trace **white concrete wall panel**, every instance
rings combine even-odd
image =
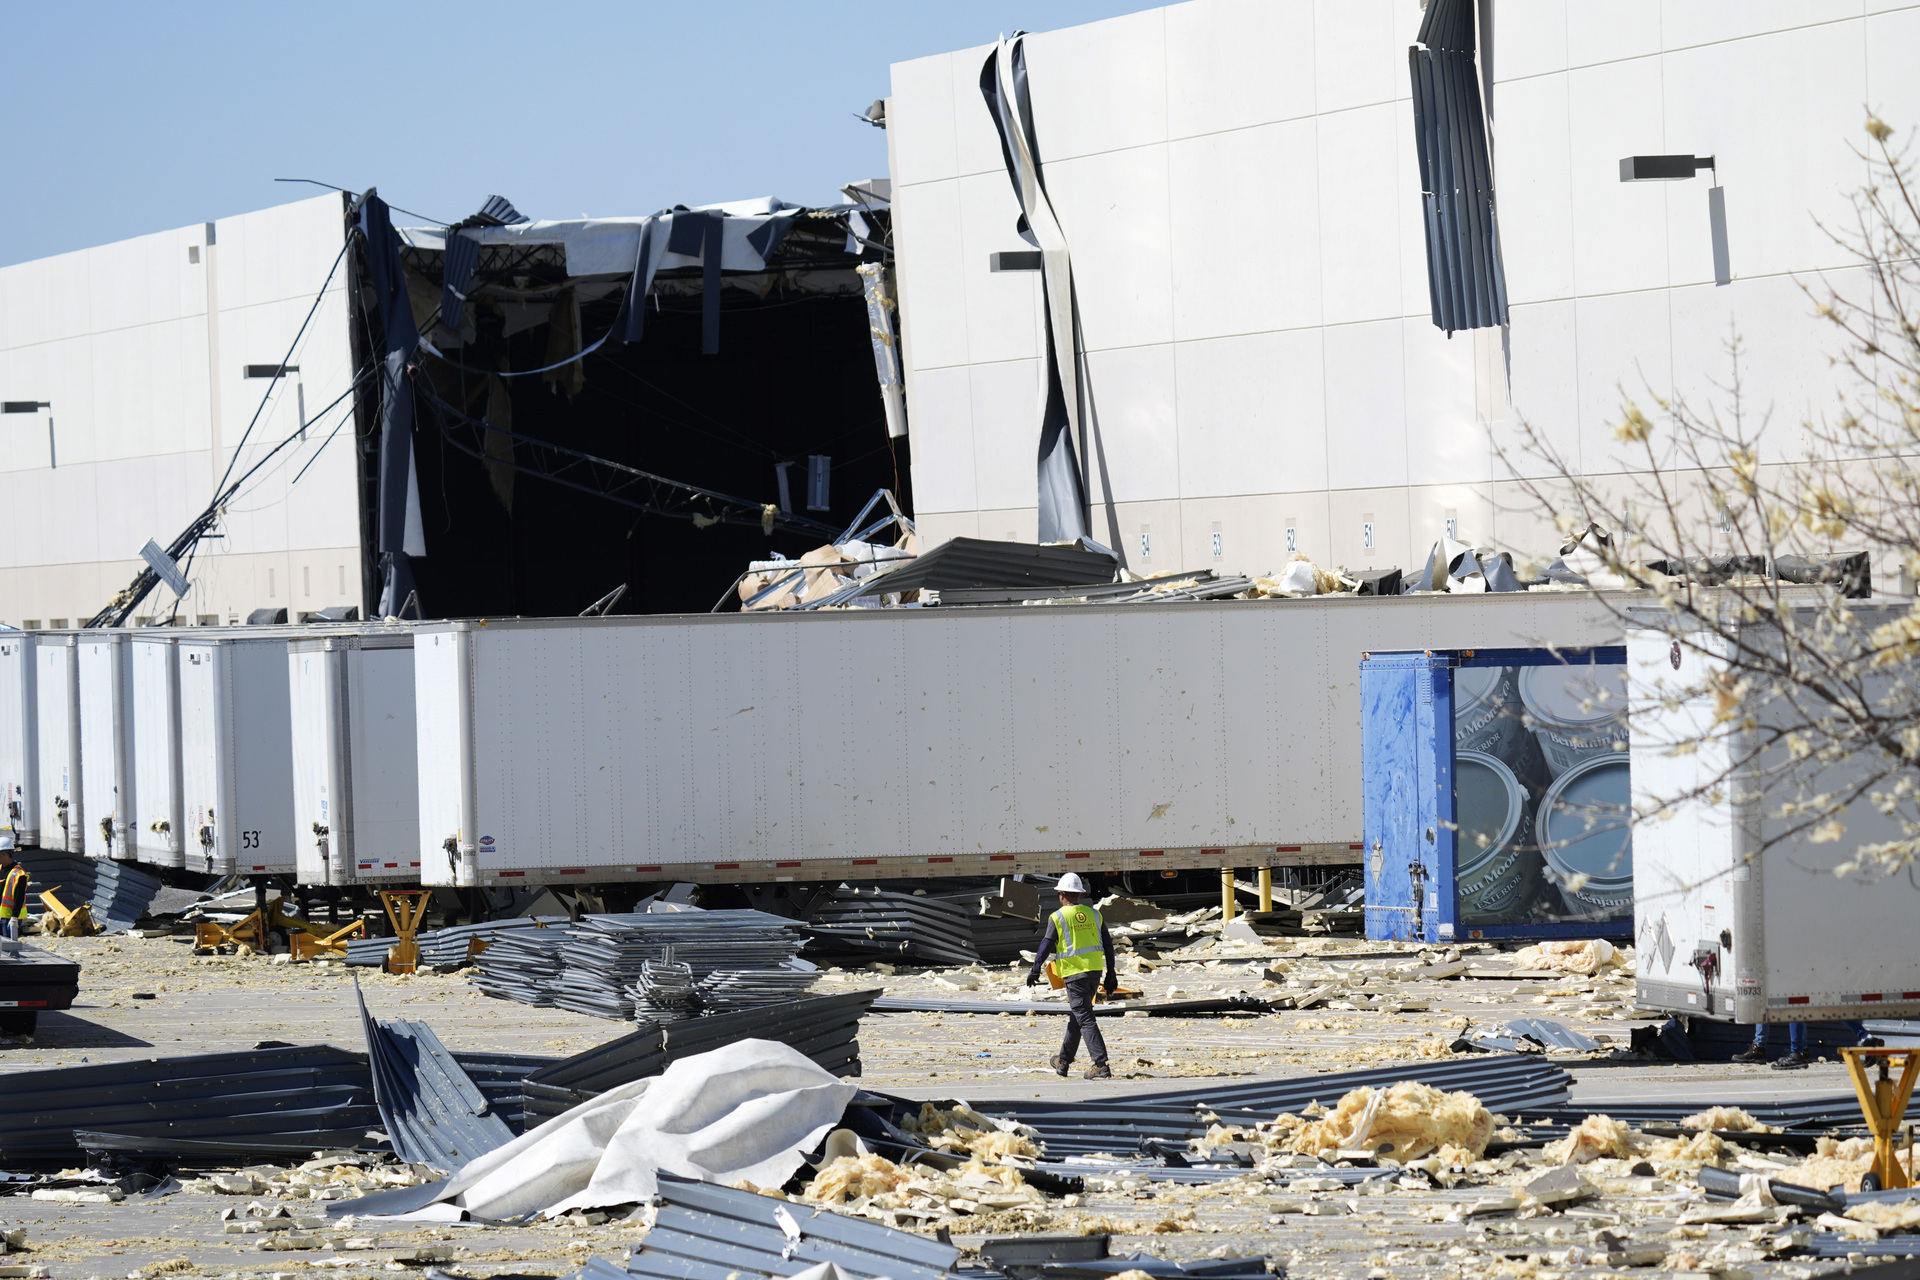
[[[1153,527],[1153,571],[1205,567],[1262,572],[1291,522],[1313,554],[1349,562],[1416,565],[1445,511],[1538,542],[1538,523],[1487,498],[1524,460],[1495,455],[1523,417],[1591,473],[1622,465],[1612,434],[1623,394],[1705,394],[1725,375],[1724,339],[1737,330],[1748,347],[1742,385],[1752,411],[1776,415],[1768,447],[1787,448],[1805,414],[1832,396],[1831,345],[1793,281],[1829,279],[1847,261],[1819,226],[1837,222],[1866,171],[1855,155],[1864,103],[1908,136],[1920,118],[1920,5],[1848,0],[1624,0],[1601,6],[1558,0],[1494,0],[1494,157],[1512,325],[1505,337],[1443,336],[1431,327],[1406,55],[1421,22],[1420,0],[1198,0],[1027,39],[1045,174],[1073,250],[1092,394],[1130,560],[1141,523]],[[998,537],[1031,527],[1037,426],[1038,278],[991,277],[985,255],[1017,247],[996,138],[976,87],[982,47],[895,67],[892,133],[917,488],[937,527]],[[1726,200],[1732,283],[1714,284],[1708,172],[1676,184],[1621,184],[1620,157],[1665,151],[1716,155]],[[1238,550],[1214,566],[1210,533],[1216,522]],[[1358,546],[1362,515],[1376,522],[1375,551]],[[971,366],[962,406],[953,365]]]
[[[1401,320],[1393,319],[1360,324],[1330,326],[1323,331],[1326,392],[1325,407],[1331,487],[1338,490],[1408,483],[1408,448]]]
[[[1574,0],[1546,0],[1551,7],[1565,7],[1568,66],[1577,68],[1646,57],[1661,52],[1662,0],[1612,0],[1601,6]],[[1501,6],[1496,22],[1510,9],[1527,4],[1532,0],[1509,1]],[[1700,0],[1705,5],[1714,0]]]
[[[86,618],[129,576],[139,548],[149,537],[167,543],[205,504],[269,383],[243,379],[244,364],[280,362],[340,252],[343,237],[341,200],[329,195],[217,222],[213,245],[199,224],[0,270],[0,397],[51,401],[51,413],[0,418],[0,500],[16,517],[17,536],[0,543],[0,620]],[[341,405],[232,504],[221,541],[204,543],[191,575],[201,588],[185,612],[232,614],[269,602],[250,585],[244,598],[213,599],[221,557],[325,550],[330,561],[359,540],[350,431],[334,438],[331,449],[291,493],[288,484],[349,406]],[[349,387],[352,374],[342,267],[293,358],[300,366],[310,418]],[[274,386],[240,467],[298,429],[296,389],[290,380]],[[218,368],[209,368],[209,272],[218,302]],[[214,456],[210,385],[220,389],[222,452]],[[55,423],[58,467],[49,469],[47,421]],[[292,578],[283,569],[274,584],[283,604]],[[335,573],[325,603],[342,603]],[[345,602],[358,599],[357,567]],[[147,607],[172,608],[171,596]]]
[[[1105,457],[1104,472],[1116,502],[1159,500],[1167,495],[1169,478],[1178,493],[1180,478],[1179,441],[1175,423],[1175,347],[1169,343],[1117,351],[1092,351],[1085,357],[1089,383]]]
[[[1047,188],[1071,249],[1083,340],[1087,350],[1168,342],[1173,339],[1172,242],[1167,144],[1154,144],[1047,163]]]
[[[952,511],[973,511],[979,508],[975,478],[975,420],[971,393],[972,371],[963,365],[920,370],[912,383],[912,451],[916,516]]]
[[[1319,182],[1315,123],[1309,117],[1174,140],[1168,148],[1173,317],[1175,336],[1182,341],[1314,326],[1322,323]],[[1259,231],[1251,243],[1233,232],[1222,212],[1227,210],[1258,210]]]
[[[1054,168],[1062,161],[1164,142],[1168,138],[1165,10],[1150,10],[1057,32],[1026,42],[1029,86],[1042,164]]]
[[[1180,4],[1164,11],[1168,136],[1173,139],[1191,138],[1309,117],[1316,112],[1316,25],[1313,0],[1222,0],[1213,4]]]
[[[972,366],[969,372],[968,392],[972,408],[974,486],[979,507],[984,510],[1036,505],[1037,429],[1043,368],[1038,358]]]
[[[1571,144],[1567,76],[1547,75],[1498,84],[1495,99],[1496,175],[1502,256],[1511,305],[1571,297],[1575,289],[1573,239],[1574,209],[1573,178],[1574,153]],[[1504,65],[1506,46],[1503,39],[1496,59]],[[1424,247],[1418,265],[1424,275]],[[1554,10],[1559,6],[1543,4],[1541,10]],[[1582,164],[1595,158],[1582,153]]]
[[[1179,343],[1174,349],[1177,368],[1181,496],[1189,498],[1271,493],[1328,487],[1322,334],[1318,327]]]
[[[1400,281],[1400,238],[1401,188],[1396,171],[1397,150],[1405,112],[1390,102],[1318,117],[1319,190],[1324,323],[1332,325],[1403,315]],[[1424,307],[1428,294],[1423,286],[1418,297]]]

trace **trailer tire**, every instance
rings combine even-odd
[[[37,1011],[0,1012],[0,1034],[13,1035],[32,1035],[37,1027]]]
[[[1883,1189],[1878,1176],[1871,1171],[1863,1175],[1860,1188],[1863,1193],[1870,1192],[1877,1192]]]

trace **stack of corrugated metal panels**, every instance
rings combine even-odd
[[[804,926],[811,939],[808,952],[819,954],[874,954],[914,958],[933,963],[971,964],[980,960],[968,912],[954,903],[936,898],[872,889],[840,889],[810,912]]]
[[[178,1153],[219,1151],[305,1155],[322,1148],[360,1146],[379,1122],[366,1055],[326,1046],[305,1046],[70,1066],[0,1075],[0,1158],[10,1163],[31,1160],[72,1160],[82,1148]]]
[[[565,916],[520,917],[454,926],[417,933],[416,938],[422,964],[433,967],[460,964],[466,960],[470,942],[476,938],[492,940],[502,933],[514,930],[539,927],[553,928],[565,926],[569,920]],[[376,967],[383,965],[394,942],[391,936],[348,940],[346,963],[353,966]]]
[[[629,1260],[627,1273],[606,1265],[608,1277],[638,1276],[653,1280],[747,1280],[789,1276],[829,1261],[846,1274],[857,1278],[888,1277],[892,1280],[943,1280],[958,1260],[959,1250],[951,1244],[810,1206],[662,1173],[658,1177],[660,1207],[654,1224]],[[785,1222],[797,1226],[797,1239],[784,1228]]]
[[[809,964],[805,969],[783,966],[769,969],[723,970],[711,974],[699,984],[699,994],[705,1009],[715,1013],[790,1002],[809,990],[819,977],[819,971]]]
[[[552,1002],[559,1007],[603,1017],[626,1019],[634,1017],[634,1005],[627,989],[638,982],[642,962],[663,963],[668,959],[688,965],[697,980],[721,969],[775,968],[792,958],[804,939],[797,922],[750,909],[585,916],[567,931],[559,950],[565,969],[552,988]]]
[[[37,847],[17,848],[15,858],[31,873],[30,892],[35,898],[43,891],[59,889],[58,897],[68,908],[88,902],[95,923],[105,931],[120,931],[134,927],[164,886],[160,878],[132,863],[89,858]]]
[[[487,995],[540,1007],[550,1007],[554,1004],[553,989],[564,969],[559,950],[565,932],[558,929],[516,929],[498,934],[477,960],[474,985]]]

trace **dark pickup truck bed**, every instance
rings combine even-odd
[[[43,1010],[62,1010],[70,1008],[78,994],[80,971],[78,962],[23,943],[15,954],[0,949],[0,1034],[31,1034],[36,1026],[38,1013]]]

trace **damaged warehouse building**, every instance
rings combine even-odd
[[[1676,772],[1621,707],[1671,694],[1683,646],[1625,621],[1590,530],[1555,528],[1500,459],[1522,421],[1540,421],[1592,471],[1609,473],[1625,379],[1663,400],[1702,392],[1732,323],[1765,351],[1748,384],[1786,423],[1831,398],[1835,377],[1796,279],[1854,270],[1823,235],[1859,178],[1860,107],[1920,123],[1920,5],[1598,6],[1506,0],[1195,1],[903,62],[859,128],[884,125],[889,171],[820,208],[763,199],[578,221],[537,220],[499,196],[439,227],[366,188],[0,271],[0,394],[10,397],[0,485],[23,530],[1,553],[1,784],[37,935],[1,945],[0,1105],[0,1246],[50,1275],[286,1274],[275,1267],[606,1280],[1221,1280],[1649,1274],[1793,1280],[1920,1253],[1907,1099],[1920,1073],[1920,963],[1903,940],[1920,884],[1845,876],[1837,841],[1750,854],[1716,796],[1638,847],[1624,816]],[[1816,563],[1772,556],[1741,573],[1845,610],[1883,608],[1900,568],[1838,545]],[[1098,943],[1052,920],[1087,881]],[[1099,1028],[1111,1057],[1079,1062],[1066,1026]],[[1682,560],[1661,583],[1714,581]]]

